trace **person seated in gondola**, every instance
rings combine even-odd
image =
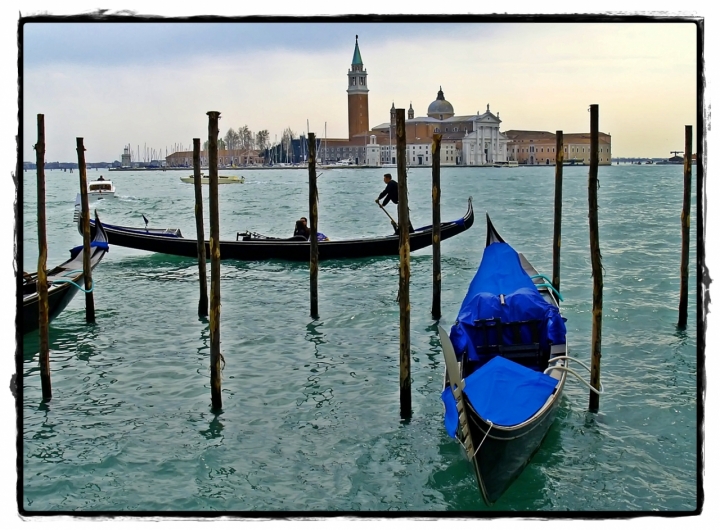
[[[294,234],[292,239],[298,239],[309,240],[310,236],[310,229],[307,225],[307,218],[301,217],[296,223]],[[323,234],[317,231],[317,241],[329,241],[329,238]]]
[[[310,236],[310,229],[307,225],[307,220],[305,217],[301,217],[296,223],[293,235],[293,238],[297,237],[301,237],[305,240],[308,240]]]

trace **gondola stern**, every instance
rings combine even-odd
[[[486,212],[487,235],[486,238],[486,247],[494,243],[498,242],[505,243],[504,239],[501,237],[495,228],[490,218],[488,213]]]
[[[467,230],[473,226],[474,222],[474,211],[472,203],[472,195],[468,199],[468,209],[463,220],[464,222],[464,229]]]

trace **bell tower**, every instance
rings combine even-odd
[[[348,113],[349,139],[355,135],[364,133],[369,130],[368,101],[367,73],[363,66],[358,44],[358,37],[356,34],[356,42],[351,67],[348,71]]]

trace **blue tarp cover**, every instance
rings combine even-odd
[[[496,425],[509,426],[520,424],[534,415],[542,406],[553,392],[558,381],[547,375],[522,366],[502,357],[496,356],[464,380],[466,384],[464,391],[469,401],[480,417]]]
[[[93,247],[97,247],[109,251],[109,246],[107,242],[101,241],[90,241],[91,252]],[[84,247],[83,245],[80,245],[70,249],[71,259],[72,259],[76,256],[82,251]]]
[[[549,348],[549,344],[565,344],[566,327],[557,307],[547,302],[540,293],[530,277],[523,269],[517,252],[507,243],[496,242],[486,247],[478,270],[469,287],[460,309],[456,324],[451,328],[450,338],[458,358],[467,350],[469,360],[480,360],[476,350],[479,337],[474,321],[481,320],[499,319],[504,323],[508,323],[535,320],[541,321],[540,344],[543,349]],[[530,343],[530,328],[520,330],[525,343]],[[511,333],[508,329],[503,343],[512,344]],[[505,304],[501,304],[500,294],[504,295]]]
[[[445,415],[444,420],[446,431],[450,437],[455,437],[459,422],[459,416],[455,399],[455,398],[449,385],[442,392],[441,397],[445,407]]]

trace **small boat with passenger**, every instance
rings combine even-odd
[[[244,176],[239,177],[235,175],[218,175],[218,184],[235,184],[244,183]],[[195,183],[194,175],[192,175],[185,177],[180,177],[181,182],[190,183]],[[209,176],[201,174],[201,184],[209,184],[210,180]]]

